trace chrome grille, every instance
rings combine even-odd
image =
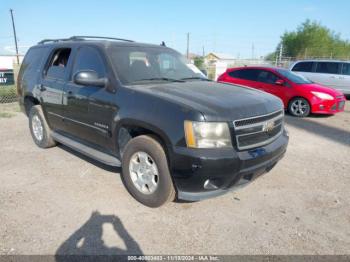
[[[233,122],[234,128],[234,134],[236,139],[236,143],[239,150],[244,150],[261,146],[265,145],[270,143],[280,136],[283,130],[283,123],[284,111],[280,110],[269,114],[260,116],[237,120]]]

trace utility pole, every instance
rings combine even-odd
[[[12,22],[13,31],[15,44],[16,54],[17,60],[17,64],[19,64],[19,59],[18,48],[17,39],[15,25],[13,15],[13,11],[11,8],[10,11]]]
[[[190,37],[190,33],[187,33],[187,59],[189,59],[189,45]]]
[[[252,60],[253,60],[255,56],[255,50],[254,43],[252,43],[252,58],[251,56]]]
[[[205,49],[203,45],[202,50],[202,55],[204,58],[205,54]]]
[[[279,63],[281,66],[282,62],[283,50],[283,45],[281,42],[279,53]]]

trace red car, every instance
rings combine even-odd
[[[342,93],[334,89],[330,88],[314,83],[307,79],[288,70],[280,68],[258,67],[242,67],[229,69],[217,79],[220,82],[224,82],[242,85],[261,90],[272,94],[278,97],[283,101],[285,109],[287,109],[293,115],[299,117],[307,117],[310,113],[325,114],[334,114],[338,112],[344,111],[344,109],[346,98]]]

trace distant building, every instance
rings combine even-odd
[[[0,69],[13,69],[14,62],[15,63],[17,63],[17,60],[16,55],[0,55]],[[22,61],[24,56],[23,55],[19,55],[19,60],[21,64]]]
[[[219,62],[220,63],[224,63],[228,65],[234,64],[235,62],[235,57],[229,54],[220,53],[212,52],[205,56],[205,63],[209,65],[211,65],[215,64]]]

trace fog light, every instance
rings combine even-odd
[[[325,108],[324,105],[320,105],[319,108],[322,110]]]

